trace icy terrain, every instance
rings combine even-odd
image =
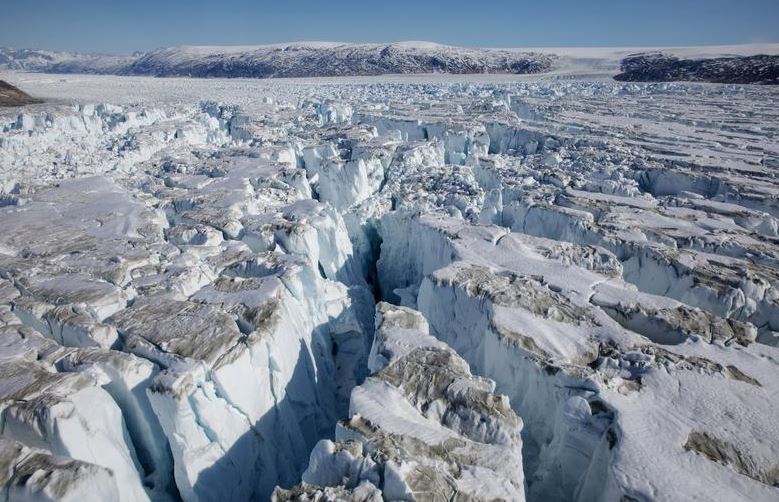
[[[0,473],[4,500],[528,500],[533,501],[776,500],[779,495],[779,189],[775,174],[779,164],[779,90],[758,86],[617,83],[576,78],[434,77],[267,81],[164,79],[0,72],[1,78],[48,102],[0,111]]]

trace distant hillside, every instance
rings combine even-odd
[[[779,84],[779,56],[771,55],[737,56],[694,59],[683,59],[666,53],[643,53],[628,56],[621,63],[621,73],[613,77],[619,81],[638,81],[649,82],[672,81],[683,81],[740,84],[760,84],[775,85]]]
[[[432,73],[471,74],[482,73],[526,74],[546,72],[551,69],[554,56],[503,49],[475,49],[452,47],[426,43],[364,44],[303,43],[299,44],[237,48],[181,47],[158,50],[147,54],[124,69],[122,73],[136,75],[214,77],[308,77]]]
[[[663,48],[593,48],[497,49],[452,47],[428,42],[405,42],[386,44],[363,44],[328,42],[299,42],[284,44],[253,46],[181,46],[122,56],[25,49],[0,48],[0,69],[57,73],[79,73],[170,77],[269,78],[293,77],[366,76],[393,74],[538,74],[547,73],[574,74],[583,72],[609,76],[621,81],[684,81],[751,84],[776,84],[779,77],[779,44]]]
[[[138,53],[133,55],[123,56],[96,54],[84,54],[68,52],[30,49],[13,49],[0,47],[0,67],[5,69],[62,73],[97,73],[108,74],[117,73],[123,68],[137,59],[142,54]]]
[[[38,103],[42,101],[32,97],[4,81],[0,80],[0,106],[19,106],[29,104]]]
[[[488,73],[519,74],[549,72],[556,57],[552,55],[508,49],[483,49],[461,48],[422,42],[387,44],[301,43],[245,47],[200,47],[188,46],[160,49],[149,53],[130,56],[88,55],[54,51],[0,49],[0,68],[59,73],[94,73],[126,75],[271,78],[276,77],[303,77],[435,73],[469,74]]]

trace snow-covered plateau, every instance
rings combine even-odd
[[[446,500],[575,501],[777,501],[779,486],[779,89],[765,86],[670,83],[638,84],[575,77],[432,76],[260,81],[70,75],[1,71],[0,78],[47,102],[0,111],[0,500],[243,501],[433,501]]]

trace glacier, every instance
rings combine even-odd
[[[48,102],[0,109],[0,480],[6,500],[518,500],[775,500],[779,494],[779,383],[779,192],[774,175],[779,159],[775,133],[779,94],[769,86],[618,82],[584,76],[397,76],[325,81],[300,80],[167,79],[0,71],[1,78]]]

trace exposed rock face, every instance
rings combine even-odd
[[[681,59],[675,56],[659,53],[632,54],[621,62],[621,73],[613,78],[618,81],[655,82],[684,81],[737,84],[754,84],[775,85],[779,84],[779,55],[763,55],[698,59]]]
[[[0,79],[0,106],[20,106],[42,102],[21,91],[17,88]]]

